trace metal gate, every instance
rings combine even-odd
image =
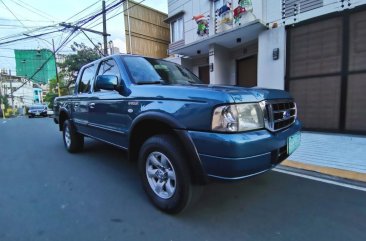
[[[295,99],[299,110],[299,117],[306,129],[348,132],[366,133],[366,110],[365,106],[366,100],[366,10],[354,12],[343,12],[337,15],[288,28],[287,51],[287,88]]]

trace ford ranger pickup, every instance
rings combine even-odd
[[[270,170],[292,154],[299,145],[301,124],[297,118],[297,109],[294,100],[286,91],[270,89],[212,85],[203,84],[194,74],[180,65],[168,61],[133,55],[114,55],[97,60],[82,67],[77,78],[73,95],[59,97],[55,99],[54,106],[55,120],[63,134],[64,145],[69,152],[74,153],[82,150],[84,143],[84,137],[90,137],[128,151],[128,158],[137,163],[144,190],[154,205],[167,213],[178,213],[185,209],[198,194],[201,187],[211,179],[230,180],[238,180],[253,176]]]

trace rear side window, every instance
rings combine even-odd
[[[80,80],[78,86],[78,93],[89,93],[91,89],[91,84],[94,77],[95,71],[95,67],[93,66],[88,66],[90,67],[85,68],[83,72]]]

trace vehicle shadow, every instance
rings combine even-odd
[[[187,210],[178,216],[187,218],[191,216],[205,218],[209,218],[213,215],[227,216],[228,215],[232,217],[237,215],[241,212],[246,212],[260,203],[264,204],[259,208],[272,212],[274,207],[282,206],[288,202],[281,197],[288,195],[293,195],[293,189],[287,184],[288,178],[292,179],[295,177],[290,177],[283,174],[269,172],[258,176],[239,181],[231,182],[219,182],[211,181],[208,185],[204,186],[200,198]],[[87,139],[84,150],[81,155],[88,157],[88,162],[92,161],[109,169],[113,169],[114,176],[107,170],[108,178],[116,178],[116,181],[126,180],[127,177],[135,186],[127,191],[139,189],[138,193],[142,195],[141,199],[146,197],[142,190],[136,162],[127,161],[127,152],[125,151],[101,142]]]
[[[344,231],[335,228],[339,225],[344,225],[348,222],[361,222],[362,217],[366,216],[366,211],[360,211],[366,206],[360,202],[366,197],[364,193],[356,193],[352,190],[336,186],[271,171],[261,175],[237,182],[222,183],[214,182],[205,186],[201,197],[192,207],[177,215],[169,215],[159,211],[150,203],[141,186],[136,164],[127,160],[127,152],[97,141],[87,139],[85,149],[81,154],[87,163],[88,169],[95,164],[96,170],[103,180],[108,180],[106,185],[122,186],[118,190],[108,193],[110,199],[125,203],[116,207],[110,207],[116,217],[123,220],[127,219],[136,226],[142,219],[150,225],[140,227],[141,232],[149,232],[162,227],[159,225],[173,226],[184,231],[178,240],[189,240],[195,234],[203,234],[207,239],[218,240],[217,234],[225,235],[224,240],[238,240],[238,237],[256,237],[256,240],[300,240],[306,232],[306,240],[317,240],[318,235],[330,235],[335,229],[342,236]],[[97,196],[107,203],[109,199],[105,196]],[[161,234],[172,235],[171,231],[165,231]],[[342,193],[342,199],[338,196]]]

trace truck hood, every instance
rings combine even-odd
[[[131,93],[135,93],[139,96],[143,96],[149,98],[167,99],[196,100],[205,101],[214,100],[225,103],[257,102],[259,101],[273,99],[287,99],[292,98],[288,92],[282,90],[258,88],[247,88],[235,86],[211,85],[193,84],[195,85],[146,85],[134,86],[134,91]]]
[[[290,94],[288,92],[281,90],[274,89],[256,88],[258,87],[249,88],[234,86],[207,85],[200,85],[201,88],[206,88],[211,89],[216,91],[220,91],[228,94],[232,97],[235,103],[245,102],[252,101],[259,101],[273,99],[287,99],[292,98]]]

